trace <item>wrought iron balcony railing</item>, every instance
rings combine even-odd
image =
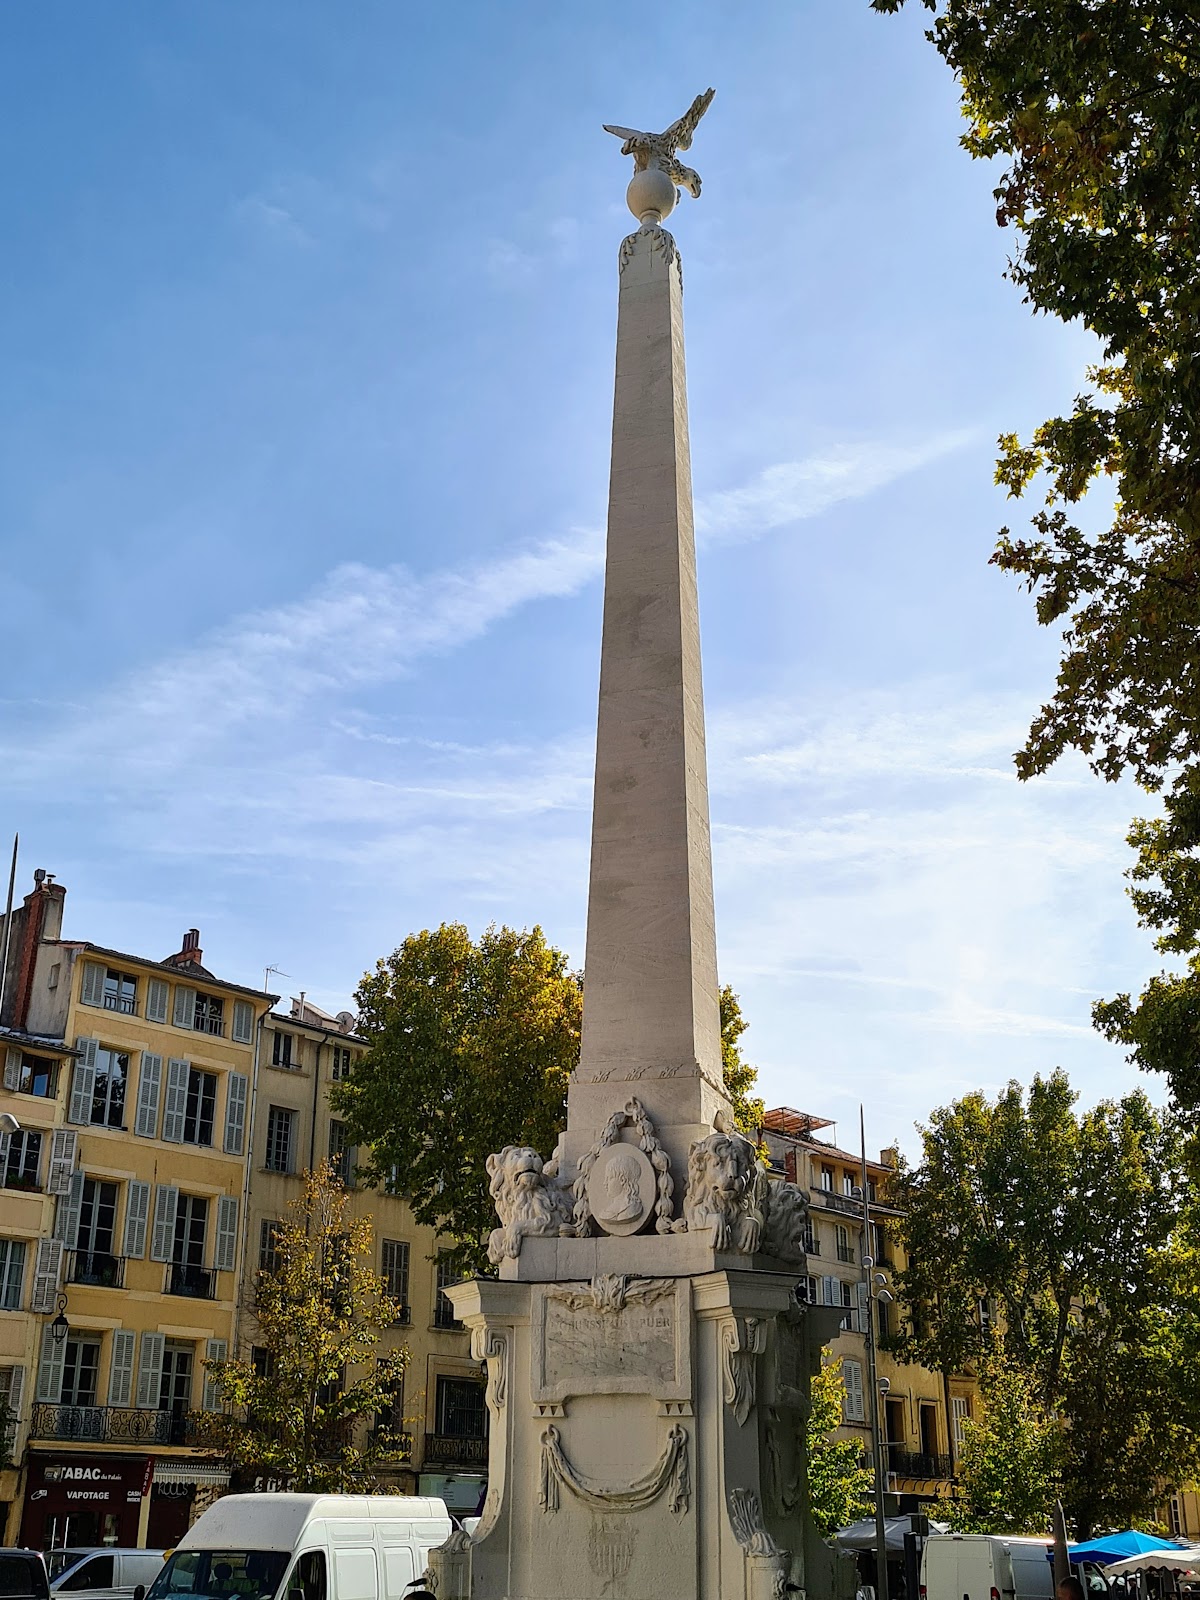
[[[486,1466],[488,1459],[488,1442],[486,1437],[469,1438],[426,1433],[425,1438],[424,1463],[426,1467],[433,1465],[442,1465],[456,1467]]]
[[[123,1443],[188,1444],[194,1441],[195,1429],[189,1414],[177,1416],[169,1411],[159,1410],[37,1403],[31,1409],[30,1439],[39,1440],[64,1440]]]
[[[950,1458],[945,1455],[909,1451],[902,1446],[887,1444],[888,1468],[899,1477],[929,1479],[950,1479]]]
[[[167,1294],[203,1299],[215,1299],[216,1271],[193,1266],[172,1263],[167,1276]]]
[[[124,1259],[108,1252],[77,1250],[70,1253],[67,1281],[72,1284],[110,1288],[123,1286]]]

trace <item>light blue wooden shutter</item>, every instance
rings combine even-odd
[[[3,1080],[4,1089],[15,1091],[19,1089],[21,1079],[22,1057],[21,1050],[11,1047],[6,1047]]]
[[[124,1257],[139,1259],[145,1257],[150,1199],[150,1183],[131,1180],[126,1187],[126,1208],[123,1250]]]
[[[136,1406],[141,1409],[158,1409],[160,1404],[161,1383],[165,1336],[157,1332],[146,1331],[141,1334],[137,1384]]]
[[[95,1038],[77,1038],[76,1047],[82,1054],[74,1065],[68,1115],[68,1121],[75,1124],[90,1124],[96,1073],[98,1042]]]
[[[206,1368],[203,1388],[202,1409],[206,1411],[215,1411],[220,1409],[220,1402],[216,1385]],[[206,1363],[225,1362],[227,1355],[227,1341],[220,1339],[208,1339],[206,1346]]]
[[[862,1421],[865,1416],[862,1366],[857,1361],[843,1360],[842,1371],[845,1392],[844,1405],[844,1414],[847,1420]]]
[[[112,1333],[108,1402],[111,1407],[126,1408],[132,1405],[135,1352],[135,1334],[128,1330],[118,1329]]]
[[[134,1131],[141,1136],[153,1138],[157,1137],[162,1073],[162,1059],[159,1055],[143,1051],[140,1062],[138,1096]]]
[[[147,1020],[157,1023],[166,1023],[168,1014],[169,987],[166,981],[152,977],[148,980],[145,1016]]]
[[[31,1311],[38,1314],[47,1314],[53,1310],[60,1286],[63,1252],[62,1241],[51,1238],[41,1238],[37,1244],[34,1263],[33,1286],[30,1304]]]
[[[82,1197],[85,1180],[83,1169],[76,1169],[72,1174],[68,1192],[58,1198],[56,1206],[54,1237],[62,1243],[65,1249],[74,1250],[77,1246]]]
[[[196,991],[189,987],[177,985],[175,991],[173,1021],[174,1027],[193,1031],[195,1022]]]
[[[0,1389],[8,1403],[12,1423],[19,1424],[21,1417],[21,1407],[24,1391],[26,1370],[23,1364],[7,1367]]]
[[[235,1042],[248,1043],[252,1041],[254,1016],[253,1007],[247,1000],[236,1000],[233,1007],[232,1038]]]
[[[61,1401],[63,1371],[66,1351],[65,1343],[56,1343],[51,1325],[46,1325],[42,1331],[41,1349],[36,1392],[38,1401],[56,1405]]]
[[[80,995],[81,1004],[100,1007],[103,1003],[106,970],[104,966],[91,961],[84,961],[83,966]]]
[[[226,1113],[223,1148],[227,1154],[242,1155],[244,1148],[246,1113],[248,1093],[248,1078],[244,1075],[230,1072],[226,1076]]]
[[[53,1131],[46,1187],[47,1194],[63,1195],[68,1193],[76,1164],[78,1148],[78,1134],[72,1130],[59,1128]]]
[[[220,1271],[233,1271],[235,1266],[237,1250],[237,1230],[239,1203],[236,1197],[220,1196],[217,1202],[217,1222],[213,1261],[214,1269]]]
[[[167,1077],[161,1137],[164,1141],[182,1142],[184,1137],[188,1083],[191,1066],[187,1060],[170,1059],[167,1065]]]
[[[159,1185],[156,1190],[150,1257],[154,1261],[169,1262],[172,1256],[179,1190],[174,1186]]]

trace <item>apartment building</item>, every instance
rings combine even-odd
[[[220,1491],[229,1475],[193,1448],[190,1415],[213,1402],[202,1362],[224,1356],[235,1340],[241,1239],[246,1203],[248,1113],[261,1025],[277,996],[218,978],[204,966],[197,930],[188,930],[178,951],[160,960],[62,937],[65,888],[38,871],[33,890],[12,914],[0,1020],[5,1063],[0,1108],[12,1120],[0,1143],[0,1386],[17,1418],[9,1451],[15,1463],[0,1481],[6,1511],[4,1539],[38,1548],[72,1544],[171,1545],[187,1529],[198,1501]]]
[[[863,1204],[861,1156],[820,1135],[835,1126],[830,1120],[782,1106],[766,1113],[762,1133],[774,1171],[808,1190],[811,1204],[806,1295],[810,1303],[844,1308],[842,1330],[829,1346],[830,1354],[841,1358],[846,1390],[842,1436],[858,1439],[868,1454],[871,1448],[867,1347],[867,1273],[882,1272],[889,1278],[904,1263],[892,1226],[900,1213],[886,1203],[886,1179],[898,1159],[891,1149],[866,1163],[868,1203]],[[956,1452],[964,1422],[976,1405],[974,1380],[968,1375],[941,1376],[924,1368],[898,1362],[886,1348],[905,1309],[895,1302],[875,1304],[879,1378],[888,1386],[881,1397],[880,1422],[888,1459],[890,1512],[918,1510],[950,1492]]]
[[[409,1456],[388,1475],[393,1492],[441,1495],[453,1509],[473,1512],[481,1497],[487,1460],[487,1417],[480,1364],[471,1359],[468,1337],[443,1290],[452,1280],[431,1229],[417,1224],[402,1195],[355,1185],[358,1152],[348,1142],[344,1125],[329,1109],[329,1089],[350,1072],[367,1045],[354,1031],[355,1017],[349,1012],[329,1016],[302,996],[292,1000],[289,1013],[276,1012],[266,1017],[252,1117],[250,1193],[244,1251],[250,1300],[252,1274],[271,1265],[274,1227],[301,1190],[301,1174],[328,1158],[351,1192],[350,1215],[370,1217],[374,1231],[375,1265],[391,1295],[405,1306],[404,1319],[383,1337],[382,1349],[408,1346],[409,1358],[403,1393],[395,1399],[409,1443]],[[246,1316],[240,1343],[243,1356],[253,1351],[253,1318]]]

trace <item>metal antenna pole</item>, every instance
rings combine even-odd
[[[13,909],[18,850],[19,834],[15,832],[5,913],[3,942],[0,948],[0,1016],[3,1016],[3,1005],[6,987],[8,960],[11,941],[11,921]]]
[[[885,1505],[886,1469],[879,1416],[880,1400],[878,1381],[875,1322],[875,1285],[873,1271],[875,1265],[871,1245],[871,1229],[864,1117],[863,1108],[860,1103],[861,1189],[863,1213],[863,1275],[866,1288],[865,1304],[869,1386],[870,1390],[870,1421],[873,1449],[877,1571],[877,1600],[888,1600],[888,1584]]]

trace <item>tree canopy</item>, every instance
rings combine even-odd
[[[897,1354],[946,1373],[988,1368],[1001,1331],[1006,1362],[1021,1376],[1036,1407],[1061,1423],[1068,1437],[1061,1494],[1079,1536],[1110,1519],[1116,1526],[1151,1512],[1161,1484],[1185,1478],[1197,1454],[1194,1335],[1200,1286],[1184,1269],[1193,1256],[1182,1140],[1171,1118],[1155,1110],[1141,1092],[1080,1112],[1065,1074],[1035,1079],[1027,1097],[1015,1082],[993,1100],[978,1092],[934,1112],[922,1134],[922,1161],[895,1174],[889,1193],[903,1213],[896,1227],[908,1261],[897,1281],[912,1320],[896,1339]]]
[[[954,1531],[995,1534],[1042,1534],[1050,1528],[1053,1506],[1060,1492],[1063,1445],[1062,1426],[1045,1411],[1025,1371],[1006,1362],[1000,1338],[981,1373],[982,1417],[965,1419],[957,1464],[957,1494],[946,1506],[946,1515]]]
[[[728,984],[719,991],[723,1080],[731,1099],[736,1126],[746,1137],[756,1141],[759,1137],[765,1111],[763,1100],[752,1093],[757,1081],[757,1068],[743,1058],[739,1041],[749,1025],[743,1017],[738,996]]]
[[[371,1046],[331,1097],[353,1140],[370,1152],[364,1169],[367,1180],[398,1187],[408,1197],[416,1218],[449,1238],[457,1264],[465,1271],[487,1271],[484,1241],[495,1223],[485,1163],[488,1156],[509,1144],[529,1146],[548,1156],[564,1123],[568,1078],[578,1059],[582,1008],[581,980],[538,927],[525,932],[492,925],[475,942],[464,925],[449,923],[410,936],[362,980],[356,993],[360,1030]]]
[[[382,1332],[400,1321],[403,1308],[386,1294],[382,1279],[370,1268],[374,1253],[371,1221],[346,1219],[348,1194],[328,1164],[305,1177],[304,1189],[274,1231],[275,1266],[259,1273],[253,1296],[256,1357],[207,1363],[207,1376],[223,1409],[200,1413],[201,1442],[220,1451],[233,1467],[274,1477],[290,1490],[314,1492],[365,1492],[373,1489],[380,1468],[406,1454],[402,1418],[395,1413],[409,1352],[378,1353]],[[384,1426],[368,1426],[378,1416],[388,1419]]]

